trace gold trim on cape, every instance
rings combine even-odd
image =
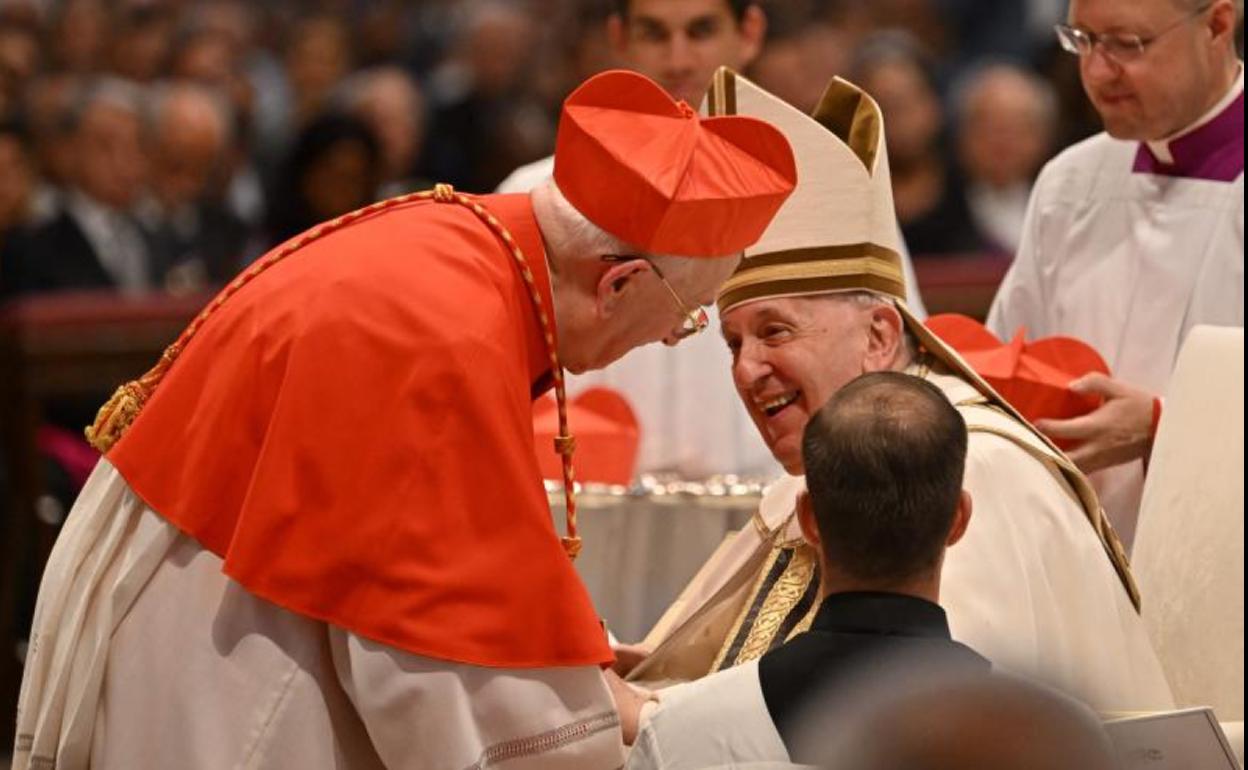
[[[729,630],[711,668],[711,673],[757,659],[774,647],[809,628],[820,604],[818,596],[820,578],[816,551],[805,540],[793,545],[774,545],[741,609]],[[782,625],[808,596],[809,605],[792,628],[785,630]],[[774,574],[782,558],[785,562],[779,574]],[[778,640],[781,631],[785,635]]]

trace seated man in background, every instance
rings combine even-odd
[[[806,424],[802,445],[809,492],[798,502],[798,519],[804,536],[818,550],[823,600],[809,631],[753,661],[664,692],[630,755],[630,768],[694,768],[748,760],[805,761],[792,750],[803,710],[816,696],[895,664],[899,659],[922,661],[924,666],[987,672],[988,662],[969,648],[951,639],[944,611],[938,604],[944,551],[963,536],[971,517],[972,500],[962,487],[968,437],[963,419],[934,384],[896,371],[862,375],[836,393]]]
[[[721,70],[711,91],[711,113],[760,116],[786,133],[798,160],[798,185],[760,241],[746,250],[742,263],[720,291],[721,330],[733,357],[732,373],[737,391],[769,448],[790,475],[766,489],[756,517],[703,567],[641,645],[647,658],[630,671],[629,679],[653,683],[689,680],[757,658],[809,627],[818,607],[819,561],[797,525],[794,503],[804,487],[800,437],[810,415],[850,380],[868,371],[895,370],[919,375],[939,388],[966,420],[969,448],[963,485],[976,501],[975,522],[945,567],[942,597],[953,634],[1006,670],[1052,683],[1102,711],[1172,708],[1173,697],[1133,602],[1138,599],[1127,560],[1085,477],[945,344],[916,319],[905,303],[881,115],[875,102],[853,84],[834,78],[812,119],[728,70]]]

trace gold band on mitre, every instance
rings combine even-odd
[[[721,314],[738,305],[755,299],[785,296],[802,296],[844,291],[868,290],[903,300],[907,296],[900,254],[890,249],[870,242],[786,250],[756,255],[746,259],[720,290],[716,303]]]

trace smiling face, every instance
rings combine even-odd
[[[1112,137],[1133,140],[1157,140],[1171,135],[1198,119],[1227,90],[1225,32],[1220,31],[1228,11],[1220,1],[1198,14],[1171,0],[1072,0],[1068,22],[1073,26],[1095,34],[1134,34],[1145,40],[1153,39],[1138,58],[1124,62],[1108,57],[1100,47],[1080,59],[1080,73],[1084,88]]]
[[[881,368],[872,348],[872,308],[843,297],[824,295],[816,297],[780,298],[754,301],[732,308],[721,317],[721,330],[733,357],[733,380],[739,395],[770,451],[790,474],[802,474],[801,443],[806,422],[837,390],[862,373]]]

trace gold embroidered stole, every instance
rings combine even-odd
[[[819,605],[820,576],[816,551],[801,538],[783,540],[794,513],[774,532],[770,552],[758,574],[711,667],[711,671],[719,671],[754,660],[798,634],[808,630]],[[762,527],[761,521],[755,520],[756,526]]]

